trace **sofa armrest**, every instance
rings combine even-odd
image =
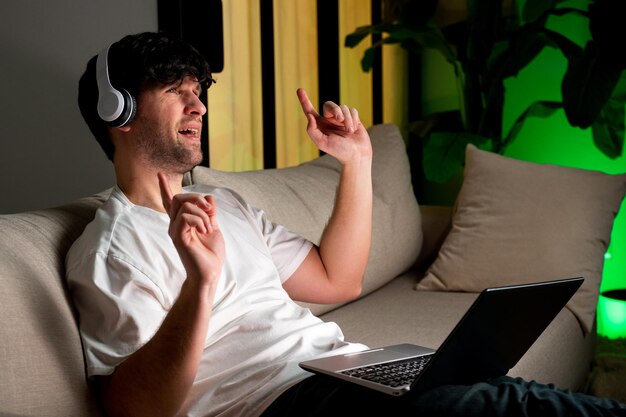
[[[435,259],[441,247],[451,228],[452,211],[452,207],[427,205],[420,205],[423,239],[422,248],[415,265],[418,269],[425,270]]]

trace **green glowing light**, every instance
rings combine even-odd
[[[612,339],[626,337],[626,301],[618,298],[626,298],[626,290],[617,290],[615,291],[609,291],[600,296],[598,307],[598,333]],[[612,294],[617,298],[609,297]]]

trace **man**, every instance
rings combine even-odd
[[[307,132],[318,147],[339,160],[342,167],[334,210],[318,247],[266,219],[265,215],[228,190],[196,186],[182,189],[182,175],[201,161],[200,130],[205,108],[198,96],[213,82],[207,64],[192,47],[159,34],[145,33],[124,38],[90,61],[79,85],[79,106],[88,125],[115,166],[117,185],[67,256],[67,279],[77,308],[88,374],[96,383],[102,403],[110,415],[270,416],[333,415],[351,412],[368,415],[381,408],[392,414],[411,415],[415,412],[466,415],[470,413],[506,415],[525,401],[515,401],[547,394],[549,405],[571,399],[576,406],[584,400],[544,387],[507,379],[469,387],[443,387],[400,400],[302,372],[297,362],[319,355],[360,350],[365,346],[345,342],[337,325],[323,322],[292,300],[332,304],[358,296],[370,246],[372,199],[371,172],[372,148],[355,109],[328,102],[319,115],[302,89],[296,92],[307,121]],[[137,101],[125,99],[126,110],[112,114],[104,100],[110,89],[125,90]],[[606,416],[619,404],[601,403]],[[596,410],[596,401],[585,398],[584,405]],[[529,401],[529,407],[546,403]]]
[[[113,86],[122,86],[136,97],[136,116],[122,127],[107,127],[97,114],[96,58],[91,61],[80,85],[80,108],[91,128],[113,162],[118,186],[68,256],[68,280],[79,310],[89,375],[98,379],[104,401],[112,415],[144,406],[153,406],[165,415],[172,415],[183,406],[193,408],[196,400],[204,412],[251,413],[280,392],[281,387],[304,377],[295,360],[339,348],[359,349],[344,342],[337,326],[323,323],[293,303],[290,298],[331,304],[358,296],[370,246],[371,216],[371,145],[355,110],[329,103],[325,108],[325,118],[316,113],[304,90],[297,93],[309,122],[308,132],[322,150],[338,158],[343,166],[336,207],[318,248],[269,221],[227,190],[211,190],[211,196],[182,191],[182,175],[201,161],[200,130],[205,108],[198,97],[212,80],[206,64],[191,47],[160,35],[147,33],[125,38],[108,50],[108,67]],[[274,325],[280,332],[265,336]],[[242,372],[252,372],[244,382]]]

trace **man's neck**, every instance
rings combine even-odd
[[[165,212],[162,201],[161,193],[157,176],[158,170],[150,169],[129,169],[125,170],[120,167],[116,166],[117,185],[125,195],[133,204],[150,208],[157,211]],[[170,187],[174,195],[182,192],[182,174],[172,174],[163,170],[169,180]]]

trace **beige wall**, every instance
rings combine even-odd
[[[157,29],[157,0],[53,0],[1,0],[0,5],[0,131],[0,214],[57,205],[110,187],[114,180],[112,168],[81,118],[76,101],[77,83],[88,59],[107,44],[120,38],[125,34]]]

